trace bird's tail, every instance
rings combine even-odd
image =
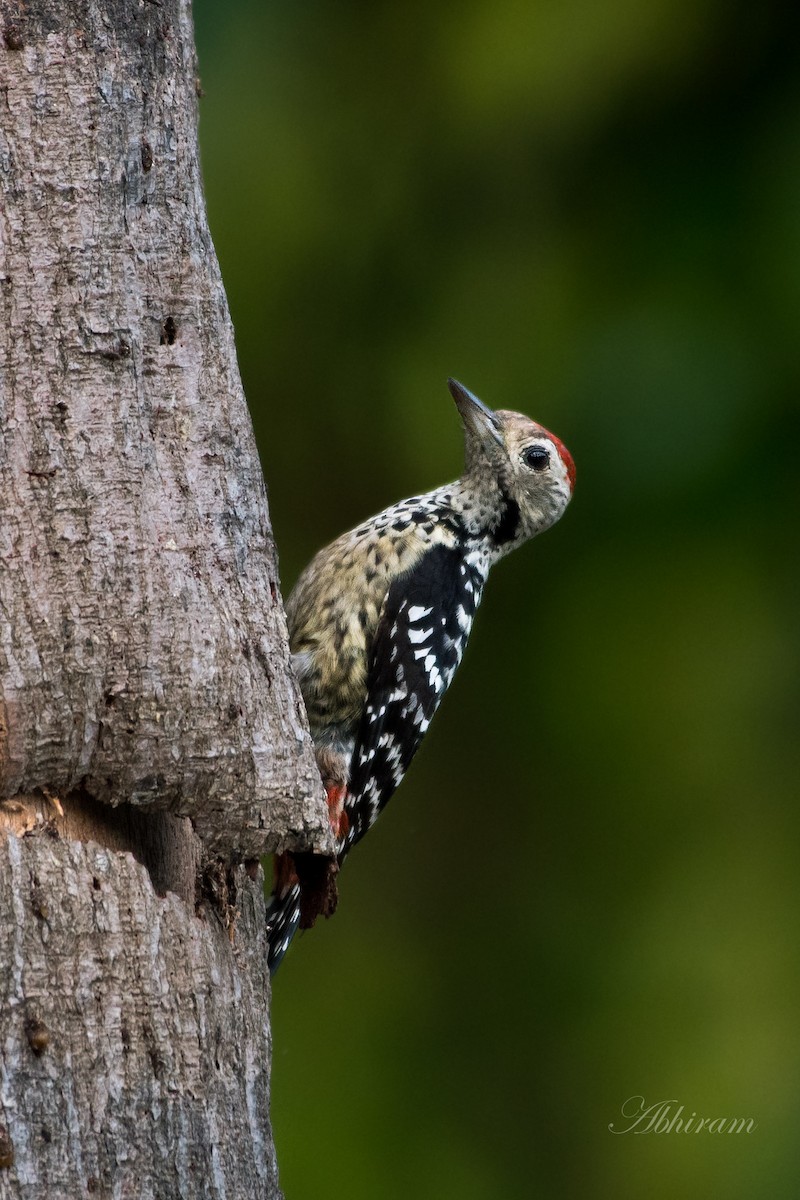
[[[307,852],[285,852],[275,856],[275,886],[267,908],[268,965],[271,975],[276,970],[298,928],[310,929],[319,916],[330,917],[335,912],[338,900],[337,879],[340,860],[334,857]]]
[[[271,974],[275,972],[300,924],[301,908],[301,892],[299,884],[296,880],[280,890],[276,889],[269,901],[267,909],[268,966]]]

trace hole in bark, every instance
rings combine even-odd
[[[37,919],[44,921],[48,919],[49,915],[49,908],[43,890],[36,879],[31,889],[31,908]]]
[[[167,316],[162,326],[162,330],[160,340],[160,345],[172,345],[175,343],[177,332],[176,324],[172,316]]]
[[[13,1143],[7,1129],[4,1125],[0,1124],[0,1169],[13,1167],[14,1161],[14,1150]]]
[[[30,1017],[26,1020],[24,1028],[27,1040],[31,1049],[36,1056],[40,1056],[49,1045],[49,1030],[43,1021],[37,1017]]]
[[[155,893],[161,895],[171,891],[192,907],[195,903],[200,848],[189,821],[165,812],[145,811],[126,803],[113,805],[93,799],[83,787],[57,797],[43,794],[17,796],[12,799],[19,812],[9,814],[8,801],[0,801],[0,827],[18,831],[20,836],[60,836],[74,841],[98,843],[111,851],[131,854],[149,873]],[[32,913],[41,922],[47,924],[53,904],[33,871],[30,876],[29,902]],[[86,880],[92,895],[105,892],[105,876],[93,871]],[[108,796],[114,797],[115,779],[108,778]],[[153,780],[155,790],[163,790],[163,781]]]
[[[13,51],[18,51],[22,49],[24,45],[21,32],[17,25],[10,23],[5,28],[3,38],[6,48]]]

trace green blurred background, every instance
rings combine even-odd
[[[800,1027],[797,617],[800,340],[800,58],[797,23],[783,5],[716,0],[469,0],[463,3],[201,2],[195,7],[202,78],[201,137],[210,219],[230,301],[244,381],[260,442],[286,591],[319,545],[394,500],[451,479],[460,470],[460,427],[444,379],[453,373],[493,406],[524,409],[563,437],[578,463],[577,496],[562,524],[497,568],[462,668],[402,789],[344,870],[338,916],[297,941],[275,982],[273,1115],[286,1200],[450,1200],[574,1197],[796,1197],[800,1167]],[[613,1136],[623,1102],[634,1095],[684,1104],[684,1115],[753,1117],[753,1134]]]

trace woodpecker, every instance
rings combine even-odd
[[[336,903],[335,874],[351,847],[363,837],[399,785],[460,662],[490,567],[513,549],[550,527],[561,517],[573,494],[576,466],[561,440],[521,413],[490,409],[457,380],[447,381],[464,426],[465,469],[458,481],[397,503],[322,549],[301,575],[286,605],[293,662],[306,706],[336,845],[334,861],[287,852],[276,857],[275,889],[268,907],[269,967],[274,972],[298,927],[311,927],[317,915],[331,915]]]

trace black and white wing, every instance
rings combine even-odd
[[[429,547],[409,573],[393,581],[384,603],[372,647],[368,672],[366,706],[356,735],[345,807],[350,822],[339,852],[340,861],[352,845],[364,835],[400,783],[461,660],[485,579],[485,568],[458,548],[439,544]]]

